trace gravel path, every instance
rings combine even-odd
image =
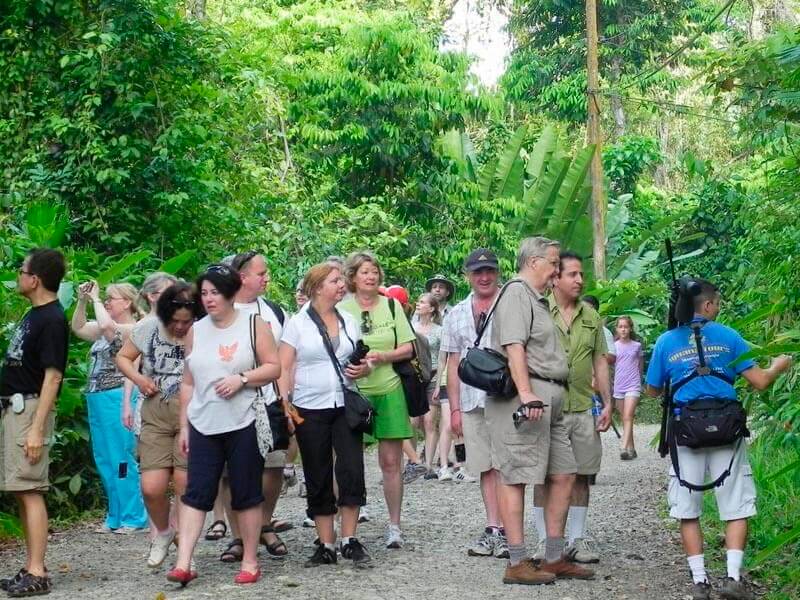
[[[386,516],[375,454],[367,456],[369,508],[374,519],[361,527],[359,535],[372,555],[375,568],[355,571],[345,559],[335,566],[304,570],[302,563],[312,552],[313,529],[300,528],[305,506],[293,487],[278,505],[278,514],[295,522],[296,528],[282,535],[291,553],[286,559],[271,560],[262,552],[263,579],[257,584],[242,588],[231,583],[237,567],[216,560],[226,542],[199,542],[195,558],[201,577],[182,590],[164,579],[165,568],[150,573],[144,563],[148,543],[144,535],[126,536],[92,534],[96,522],[53,534],[47,562],[54,573],[54,590],[50,598],[112,599],[143,598],[250,598],[256,596],[277,598],[396,599],[531,598],[568,600],[615,599],[686,598],[688,591],[687,572],[674,527],[667,528],[662,513],[667,465],[647,444],[657,430],[654,425],[637,426],[638,460],[624,463],[618,459],[618,441],[612,433],[602,435],[606,452],[598,483],[593,489],[589,518],[591,533],[598,542],[603,556],[594,582],[560,581],[554,585],[531,588],[503,585],[501,579],[505,561],[492,558],[469,558],[464,548],[484,527],[479,485],[418,480],[407,487],[404,505],[404,534],[408,543],[402,550],[386,551],[381,543]],[[21,549],[7,548],[0,555],[3,572],[11,572],[17,566]],[[529,548],[534,548],[535,532],[529,519]]]

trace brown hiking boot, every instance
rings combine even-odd
[[[508,564],[505,571],[503,579],[504,584],[538,585],[543,584],[550,584],[554,582],[556,578],[554,574],[546,572],[537,567],[531,559],[527,559],[514,566]]]
[[[576,563],[568,561],[563,555],[560,560],[550,563],[543,561],[538,565],[539,569],[555,575],[558,579],[583,579],[585,580],[594,579],[595,574],[593,570],[581,566]]]

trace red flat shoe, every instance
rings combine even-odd
[[[188,571],[178,568],[174,568],[168,572],[166,576],[167,580],[173,582],[180,583],[182,587],[186,587],[187,584],[198,577],[197,571],[192,570]]]
[[[236,575],[234,579],[234,583],[239,584],[249,584],[256,583],[260,579],[261,573],[261,569],[256,569],[258,570],[254,573],[242,570]]]

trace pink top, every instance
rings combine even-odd
[[[615,340],[616,358],[613,391],[613,396],[619,398],[624,397],[626,393],[633,392],[641,393],[641,383],[642,375],[640,367],[640,363],[642,354],[642,346],[640,342],[631,340],[624,342],[620,340]]]

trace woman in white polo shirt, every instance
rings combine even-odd
[[[282,370],[280,386],[283,395],[290,397],[303,421],[296,426],[296,435],[301,455],[306,483],[309,514],[313,515],[320,542],[306,567],[337,563],[334,526],[334,515],[341,510],[341,555],[358,565],[370,561],[369,555],[355,536],[360,508],[366,503],[362,435],[350,429],[345,418],[344,401],[339,378],[318,326],[312,319],[316,312],[346,377],[353,380],[367,375],[370,369],[365,360],[355,366],[348,362],[361,336],[359,326],[353,317],[334,308],[345,294],[345,283],[338,265],[323,263],[311,268],[304,278],[304,291],[310,302],[309,310],[302,310],[291,318],[284,330],[279,352]],[[338,489],[338,499],[334,492],[334,470]]]

